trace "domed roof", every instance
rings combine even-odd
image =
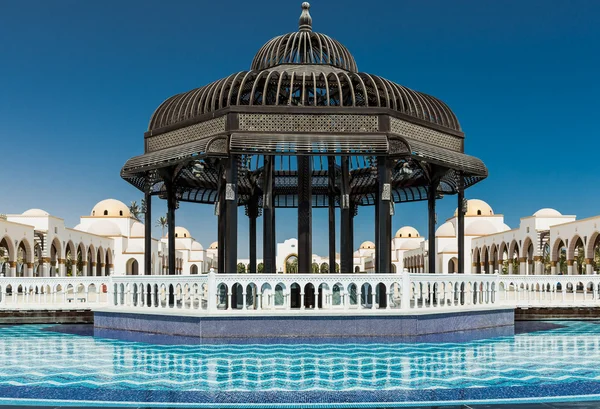
[[[454,224],[448,221],[440,226],[436,231],[435,234],[436,237],[455,237],[456,235]]]
[[[118,200],[112,199],[107,199],[97,203],[92,210],[91,216],[100,217],[104,216],[113,217],[130,217],[130,212],[128,206],[122,202]]]
[[[211,244],[209,247],[209,249],[218,249],[218,241],[216,241],[212,243]]]
[[[467,212],[464,214],[467,216],[489,216],[494,214],[492,208],[485,202],[481,200],[477,199],[470,199],[467,203]],[[458,216],[458,209],[455,209],[454,216]]]
[[[198,250],[196,251],[203,250],[203,247],[199,242],[195,241],[192,244],[192,250]]]
[[[23,216],[42,217],[45,217],[50,215],[49,213],[41,209],[33,208],[34,209],[30,209],[22,213]]]
[[[175,237],[178,238],[192,238],[192,237],[189,231],[185,228],[180,226],[176,226],[175,229]],[[165,237],[168,237],[168,233],[167,233]]]
[[[299,23],[299,31],[276,37],[266,43],[256,54],[250,69],[259,71],[285,64],[300,64],[327,65],[352,72],[358,72],[356,63],[350,52],[342,44],[326,35],[312,31],[312,18],[309,13],[310,4],[305,1],[302,5],[302,12]]]
[[[432,96],[415,91],[375,75],[358,72],[356,62],[345,46],[327,36],[312,31],[312,19],[308,13],[309,4],[303,3],[299,31],[276,37],[266,43],[256,54],[249,71],[242,71],[202,87],[170,97],[158,107],[151,118],[148,131],[151,132],[231,106],[283,106],[326,107],[330,106],[388,108],[421,120],[456,131],[462,131],[455,115],[445,103]]]
[[[499,232],[498,230],[490,221],[486,220],[479,220],[472,223],[465,227],[465,235],[475,235],[479,236],[491,234]]]
[[[414,228],[410,226],[404,226],[399,229],[396,233],[395,237],[398,238],[408,238],[408,237],[412,238],[419,237],[419,235],[418,231]]]
[[[145,225],[137,221],[132,224],[130,231],[130,236],[133,237],[144,237],[145,235]]]
[[[93,223],[87,230],[90,233],[103,236],[120,236],[122,233],[119,227],[114,223],[110,221],[104,220],[100,220]]]
[[[556,210],[551,208],[542,208],[534,213],[533,216],[538,217],[558,217],[562,216],[562,214]]]
[[[365,241],[360,245],[360,249],[375,249],[375,244],[373,242],[369,241]]]

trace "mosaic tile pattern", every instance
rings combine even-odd
[[[343,407],[350,403],[362,405],[419,402],[450,402],[552,397],[600,394],[600,325],[589,322],[556,322],[554,326],[528,333],[461,343],[394,343],[234,345],[161,345],[113,340],[48,331],[48,325],[0,326],[0,398],[5,398],[148,402],[177,402],[207,407],[217,403],[224,407],[241,407],[245,404],[258,403],[312,407],[318,404]]]

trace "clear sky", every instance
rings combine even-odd
[[[19,213],[36,206],[64,218],[67,226],[77,225],[79,216],[88,214],[95,203],[109,196],[127,203],[143,195],[120,178],[119,170],[129,157],[143,153],[143,135],[153,110],[166,98],[248,68],[255,53],[271,37],[296,30],[301,0],[209,1],[163,0],[93,1],[69,0],[2,0],[0,8],[0,213]],[[599,139],[600,0],[511,0],[313,1],[311,9],[314,30],[331,35],[352,51],[360,70],[376,74],[444,100],[456,112],[466,135],[466,152],[482,159],[488,165],[490,177],[467,191],[467,197],[484,199],[514,228],[522,218],[545,206],[582,218],[600,214]],[[212,206],[183,204],[176,217],[205,247],[216,239],[216,222]],[[393,230],[409,223],[426,235],[426,202],[397,206]],[[374,239],[372,208],[361,209],[355,223],[357,243]],[[319,234],[326,219],[326,210],[314,212],[314,253],[327,255],[326,234]],[[277,239],[296,237],[293,211],[281,211],[278,215]],[[456,199],[450,195],[437,203],[440,222],[450,216],[456,207]],[[240,216],[240,257],[247,257],[247,220]],[[165,202],[154,199],[154,219],[165,212]]]

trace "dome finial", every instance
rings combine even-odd
[[[310,5],[308,2],[303,2],[302,5],[302,12],[299,21],[299,31],[312,31],[312,18],[309,13]]]

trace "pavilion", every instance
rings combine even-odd
[[[457,236],[459,265],[464,265],[464,190],[488,176],[483,162],[464,153],[464,134],[455,115],[445,103],[432,96],[409,89],[376,75],[360,72],[352,55],[344,45],[326,35],[313,31],[309,3],[303,3],[298,30],[269,40],[256,54],[249,71],[241,71],[202,87],[170,97],[155,110],[144,138],[144,154],[132,158],[122,167],[121,176],[144,193],[147,206],[145,227],[146,257],[151,257],[151,198],[156,195],[168,201],[169,249],[175,249],[175,211],[181,201],[213,205],[218,219],[218,272],[235,272],[238,258],[238,207],[244,206],[249,221],[250,273],[256,273],[256,225],[258,216],[263,218],[264,273],[276,273],[276,208],[298,208],[298,273],[311,273],[312,237],[312,208],[329,208],[329,271],[335,271],[336,207],[340,208],[340,272],[353,272],[353,218],[362,206],[375,206],[375,272],[392,272],[392,218],[395,204],[423,200],[428,202],[429,237],[435,237],[435,200],[449,194],[458,194]],[[175,252],[169,251],[168,274],[176,274]],[[428,253],[435,254],[435,240],[429,240]],[[435,258],[429,257],[429,271],[435,271]]]

